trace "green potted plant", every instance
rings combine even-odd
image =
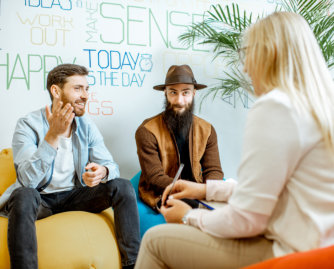
[[[238,50],[240,47],[241,37],[244,30],[262,16],[258,16],[254,18],[253,14],[245,11],[241,12],[238,4],[233,3],[224,7],[219,4],[211,6],[211,10],[207,11],[202,22],[193,24],[188,27],[187,31],[179,36],[179,40],[185,44],[189,45],[194,43],[212,45],[213,61],[218,57],[223,57],[227,65],[228,72],[225,71],[222,78],[218,78],[217,84],[209,88],[203,96],[202,101],[210,95],[223,98],[237,91],[240,95],[240,91],[253,92],[252,86],[249,80],[242,71],[239,61]],[[330,69],[334,67],[334,17],[332,11],[334,4],[334,0],[282,0],[282,3],[276,7],[276,10],[283,10],[297,13],[303,16],[312,28],[322,50],[325,59]]]

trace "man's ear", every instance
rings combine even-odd
[[[59,86],[55,85],[52,85],[50,89],[51,95],[52,93],[53,98],[59,99],[60,97],[60,90]]]

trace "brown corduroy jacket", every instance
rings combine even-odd
[[[142,200],[154,209],[158,200],[163,191],[172,181],[177,171],[180,164],[180,158],[175,138],[173,134],[168,128],[163,119],[163,112],[157,115],[144,121],[138,128],[135,135],[137,147],[137,152],[140,164],[142,170],[139,183],[139,194]],[[216,132],[211,124],[194,115],[192,124],[189,134],[189,146],[190,160],[193,176],[197,182],[202,183],[209,179],[223,179],[223,174],[220,162]]]

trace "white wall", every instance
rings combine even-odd
[[[0,0],[0,148],[11,147],[11,141],[16,122],[19,117],[50,103],[49,96],[45,88],[46,73],[59,63],[77,63],[89,67],[91,72],[88,80],[91,85],[90,96],[87,112],[95,121],[105,138],[105,143],[120,166],[122,177],[130,178],[140,170],[134,137],[135,130],[144,119],[163,111],[163,94],[152,89],[152,85],[163,84],[168,67],[173,64],[188,64],[192,67],[198,82],[213,85],[225,68],[219,60],[212,62],[212,53],[206,52],[204,48],[199,46],[184,48],[177,40],[178,36],[192,20],[199,21],[203,12],[209,9],[211,4],[219,2],[223,5],[233,1],[189,0],[182,1],[174,0],[57,0]],[[237,169],[240,159],[243,129],[247,112],[243,103],[252,101],[236,95],[225,101],[218,99],[212,101],[209,97],[205,102],[200,113],[196,109],[196,114],[212,123],[215,127],[218,134],[220,155],[223,169],[226,177],[236,177]],[[251,1],[242,0],[236,1],[243,8],[256,13],[269,12],[275,8],[275,0],[257,0]],[[200,98],[198,93],[195,101],[200,104]],[[146,58],[151,56],[151,60],[141,60]]]

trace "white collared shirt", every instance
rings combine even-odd
[[[249,237],[264,233],[267,238],[274,240],[273,249],[275,257],[298,251],[304,251],[334,244],[334,162],[330,152],[326,149],[322,135],[311,113],[301,113],[297,111],[286,94],[279,90],[274,90],[258,99],[249,113],[245,130],[243,151],[241,164],[238,173],[238,183],[219,181],[213,182],[207,181],[207,200],[229,201],[227,206],[211,211],[200,209],[191,210],[187,216],[187,222],[214,236],[226,238]]]

